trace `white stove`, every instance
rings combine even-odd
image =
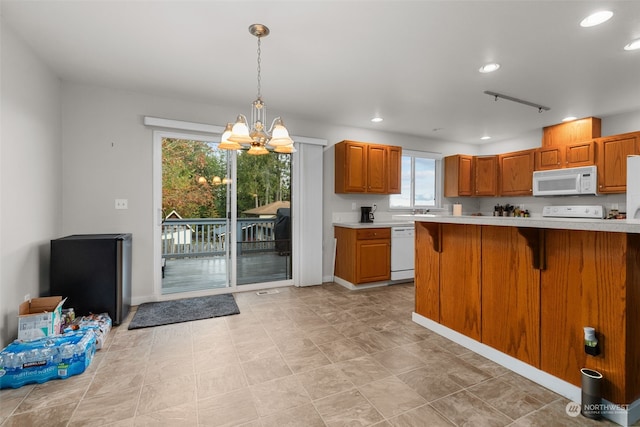
[[[605,216],[605,210],[603,206],[597,205],[578,205],[576,206],[547,206],[543,207],[542,216],[545,217],[574,218],[580,218],[603,219]]]

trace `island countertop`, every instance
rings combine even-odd
[[[542,217],[503,217],[462,215],[462,216],[427,214],[406,214],[402,215],[394,215],[393,219],[399,221],[429,222],[453,224],[461,224],[503,226],[572,230],[613,232],[640,234],[640,219],[625,219],[621,220],[607,219],[558,218]]]

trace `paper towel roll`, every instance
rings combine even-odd
[[[453,207],[453,215],[456,216],[461,216],[462,214],[462,205],[460,204],[454,204]]]

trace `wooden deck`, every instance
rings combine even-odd
[[[227,287],[226,278],[227,263],[223,256],[211,257],[166,259],[164,277],[162,281],[162,294],[170,294],[174,293],[215,289]],[[237,257],[237,282],[238,286],[249,284],[291,279],[291,257],[272,252],[265,253],[244,254]]]

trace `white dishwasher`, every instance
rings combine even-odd
[[[414,239],[415,231],[413,226],[395,226],[391,228],[391,280],[414,279]]]

